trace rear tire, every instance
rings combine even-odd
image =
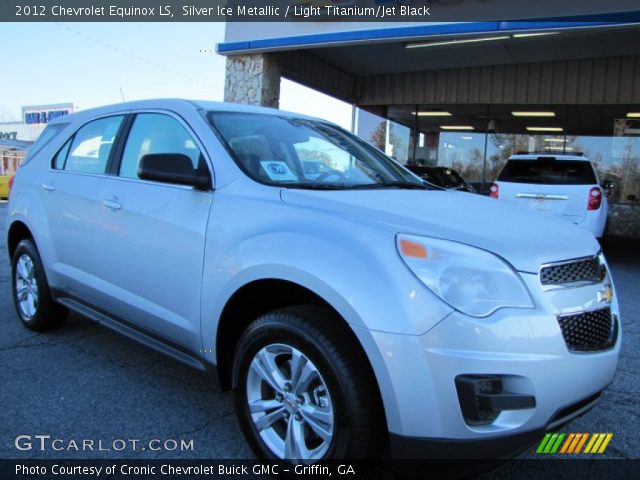
[[[12,294],[17,314],[24,325],[31,330],[40,332],[60,327],[66,319],[68,310],[54,301],[51,296],[44,269],[38,252],[32,240],[25,239],[18,244],[13,255],[12,264]]]
[[[259,458],[309,463],[332,459],[374,458],[385,443],[387,436],[382,408],[377,388],[366,359],[340,319],[327,309],[314,306],[298,306],[267,313],[256,320],[245,331],[236,347],[233,371],[233,381],[236,410],[241,426],[250,445]]]

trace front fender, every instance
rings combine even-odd
[[[396,253],[394,235],[383,231],[371,231],[366,235],[351,234],[342,236],[342,241],[336,241],[343,232],[326,230],[313,232],[316,234],[296,233],[290,231],[264,232],[234,243],[222,253],[216,255],[216,245],[207,245],[203,282],[202,307],[202,327],[203,349],[214,363],[218,321],[227,302],[242,287],[257,280],[272,279],[284,280],[301,286],[315,293],[336,310],[350,326],[362,329],[411,335],[423,334],[451,312],[451,308],[439,300],[411,274]]]

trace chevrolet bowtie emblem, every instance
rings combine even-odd
[[[609,303],[611,302],[613,297],[613,293],[612,289],[610,285],[607,285],[597,292],[597,302],[599,303],[604,302]]]

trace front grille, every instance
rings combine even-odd
[[[558,321],[565,341],[570,350],[575,351],[592,351],[603,350],[611,347],[615,343],[617,335],[617,319],[611,313],[610,308],[603,308],[598,310],[576,314],[559,316]]]
[[[543,285],[564,285],[578,282],[599,283],[605,278],[606,272],[605,265],[600,263],[598,256],[552,265],[543,266],[540,272],[540,280]]]

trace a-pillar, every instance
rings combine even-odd
[[[281,72],[278,57],[272,53],[229,56],[226,60],[226,74],[224,98],[225,102],[230,102],[278,108],[279,102]]]

